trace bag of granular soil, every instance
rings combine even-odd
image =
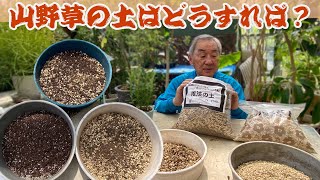
[[[184,88],[182,110],[179,116],[177,123],[172,128],[186,130],[191,132],[209,135],[229,139],[233,139],[234,137],[233,131],[231,126],[230,115],[230,101],[231,95],[229,95],[228,88],[229,85],[221,81],[214,78],[199,76],[193,80]]]
[[[238,141],[271,141],[285,144],[290,145],[308,152],[313,153],[315,152],[307,138],[304,134],[298,122],[295,118],[292,118],[292,114],[291,109],[287,107],[276,106],[270,106],[266,109],[261,108],[260,106],[255,107],[247,119],[244,126],[237,137],[233,140]]]

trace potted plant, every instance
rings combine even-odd
[[[128,73],[125,71],[121,70],[119,71],[114,73],[114,75],[110,85],[112,87],[114,87],[114,90],[118,98],[118,101],[121,102],[130,103],[131,99],[130,96],[129,85],[127,80],[128,78]]]
[[[20,97],[24,97],[32,99],[39,99],[40,95],[36,88],[33,78],[32,74],[33,74],[34,65],[38,57],[44,49],[51,45],[54,41],[53,32],[47,29],[38,30],[34,30],[30,31],[24,27],[20,27],[15,30],[9,29],[8,23],[0,23],[0,50],[1,48],[0,58],[4,64],[6,68],[7,73],[3,73],[10,76],[12,81],[12,84],[15,89]]]
[[[276,43],[275,58],[276,60],[280,61],[283,72],[277,75],[273,71],[276,70],[277,66],[270,72],[271,81],[261,86],[260,95],[263,101],[267,101],[284,103],[295,104],[305,103],[304,109],[300,114],[298,119],[300,123],[307,123],[313,126],[319,126],[320,116],[320,106],[319,95],[320,85],[319,87],[320,71],[319,67],[320,63],[319,54],[320,47],[319,44],[320,40],[318,36],[320,32],[318,24],[312,20],[303,21],[303,26],[298,29],[294,28],[292,19],[289,22],[290,27],[286,30],[275,30],[271,31],[275,36]]]
[[[130,91],[131,103],[138,108],[144,111],[152,118],[153,116],[153,103],[155,99],[154,92],[155,74],[153,71],[147,72],[144,68],[140,67],[136,68],[133,68],[129,73],[129,87]]]
[[[113,96],[117,96],[117,101],[121,102],[130,103],[130,97],[129,86],[127,85],[128,73],[126,72],[130,70],[130,59],[128,50],[127,37],[131,32],[130,30],[115,30],[108,27],[105,31],[99,44],[100,48],[104,50],[108,54],[114,58],[111,62],[112,66],[112,80],[106,93],[106,98],[112,98]]]

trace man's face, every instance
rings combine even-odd
[[[218,70],[219,57],[218,48],[217,44],[212,40],[208,40],[204,39],[202,40],[198,40],[194,50],[193,54],[189,55],[189,61],[191,65],[193,65],[196,71],[198,76],[204,76],[213,77],[214,73]]]

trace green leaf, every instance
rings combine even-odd
[[[266,88],[263,95],[262,100],[264,102],[266,102],[268,99],[269,91],[270,87],[266,87]]]
[[[312,122],[315,124],[319,122],[320,122],[320,102],[318,102],[315,106],[312,112]]]
[[[279,83],[285,79],[284,77],[275,77],[273,81],[277,84]]]
[[[281,98],[280,89],[279,91],[280,87],[277,85],[273,84],[271,87],[271,99],[274,101],[276,101],[280,99]]]
[[[299,81],[303,86],[304,88],[308,87],[314,89],[315,87],[313,83],[311,83],[313,82],[308,79],[304,78],[300,78]]]
[[[305,40],[303,40],[301,44],[301,45],[305,51],[306,50],[309,54],[309,55],[314,56],[317,54],[317,45],[312,42]]]
[[[305,102],[305,94],[303,93],[302,86],[296,85],[295,84],[293,91],[294,89],[295,101],[296,104]]]
[[[318,66],[316,66],[312,68],[313,75],[314,74],[320,74],[320,67]]]
[[[305,116],[304,115],[311,105],[314,95],[314,93],[313,89],[310,89],[312,88],[305,86],[307,87],[304,87],[306,92],[305,93],[306,104],[304,109],[300,114],[299,116],[301,117]]]
[[[320,26],[314,26],[312,29],[312,31],[320,31]]]
[[[105,44],[107,44],[107,39],[108,38],[104,37],[101,42],[100,47],[103,48],[105,47]]]
[[[289,103],[289,89],[284,89],[286,90],[281,91],[281,103]]]
[[[269,31],[270,34],[274,34],[276,32],[275,29],[271,28]]]
[[[236,63],[240,60],[241,56],[241,52],[239,51],[237,52],[232,53],[225,55],[221,55],[219,61],[219,68],[223,68],[227,66],[232,65]]]
[[[169,38],[170,36],[170,32],[166,31],[164,34],[165,39],[166,38]]]

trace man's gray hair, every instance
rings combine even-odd
[[[220,40],[213,36],[207,34],[203,34],[198,36],[193,39],[189,49],[188,54],[191,55],[194,53],[196,45],[199,40],[211,40],[215,42],[218,48],[218,52],[220,56],[222,52],[222,46]]]

